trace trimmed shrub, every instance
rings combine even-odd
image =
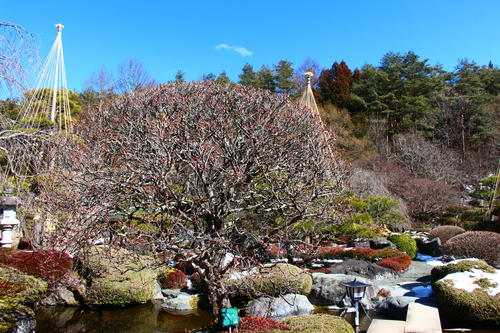
[[[290,331],[290,328],[284,324],[277,321],[269,318],[253,317],[243,317],[239,326],[238,327],[238,331],[246,332],[251,333],[256,332],[273,332],[276,330],[286,331]]]
[[[443,254],[450,255],[457,257],[468,258],[476,258],[485,260],[489,264],[495,267],[500,267],[500,234],[494,232],[482,231],[473,231],[460,234],[448,240],[443,247]]]
[[[341,255],[341,256],[350,258],[367,260],[371,260],[373,257],[377,252],[376,250],[369,248],[364,248],[358,247],[360,248],[353,248],[349,250],[344,251]]]
[[[388,240],[395,244],[395,245],[399,251],[400,250],[404,252],[412,258],[416,258],[415,257],[417,253],[417,248],[416,241],[408,235],[406,234],[394,234],[390,236],[389,235]]]
[[[463,260],[454,264],[450,264],[442,266],[438,266],[434,267],[431,271],[431,282],[433,283],[445,277],[446,275],[454,273],[461,272],[471,271],[472,269],[476,269],[484,271],[484,272],[493,273],[495,272],[495,269],[482,260]]]
[[[4,289],[0,290],[0,297],[5,296],[9,296],[9,298],[22,303],[32,303],[47,292],[48,286],[46,282],[38,278],[11,267],[0,267],[0,284]]]
[[[405,253],[399,250],[395,249],[379,249],[381,250],[377,250],[373,257],[376,258],[384,259],[388,258],[397,257],[405,254]]]
[[[253,274],[237,279],[224,279],[222,283],[232,294],[248,297],[270,296],[275,297],[291,293],[308,295],[312,288],[312,278],[310,274],[293,265],[281,263],[274,265],[260,268],[254,270]]]
[[[55,250],[17,251],[19,250],[5,249],[0,249],[0,263],[20,270],[26,273],[42,278],[50,284],[54,284],[62,280],[65,275],[71,272],[73,266],[71,257],[67,253]]]
[[[439,226],[435,228],[432,229],[429,233],[429,239],[438,238],[440,239],[441,243],[442,244],[443,244],[447,241],[453,237],[457,235],[465,232],[465,229],[461,228],[461,227],[449,225],[444,225],[446,226]]]
[[[381,266],[384,267],[389,268],[397,272],[400,272],[405,270],[411,265],[412,261],[412,260],[407,254],[403,254],[403,255],[396,257],[387,258],[376,262],[376,264]]]
[[[312,314],[310,315],[296,316],[280,320],[280,322],[291,328],[291,330],[298,331],[305,333],[354,333],[354,330],[350,324],[344,319],[340,317],[329,315],[331,314]]]
[[[489,295],[484,289],[477,288],[471,292],[458,288],[454,288],[452,281],[446,279],[441,281],[436,282],[433,286],[440,311],[451,318],[455,318],[467,324],[471,323],[485,325],[493,325],[497,327],[500,323],[500,318],[498,314],[500,313],[500,298]]]
[[[187,278],[185,273],[177,269],[170,269],[158,276],[158,281],[163,289],[182,289],[187,287]]]
[[[333,259],[339,257],[345,251],[343,247],[334,246],[330,246],[328,247],[318,247],[316,251],[316,255],[318,258],[325,259]]]

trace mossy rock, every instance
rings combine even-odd
[[[82,274],[90,281],[90,285],[87,289],[84,298],[85,303],[89,305],[108,305],[121,306],[132,304],[145,303],[155,295],[156,289],[156,280],[159,270],[153,258],[135,254],[125,249],[117,249],[106,246],[99,246],[91,249],[84,258],[81,259],[82,264]]]
[[[434,283],[433,287],[439,308],[445,316],[452,318],[460,318],[461,321],[467,324],[478,325],[487,325],[498,326],[500,323],[500,299],[499,295],[493,296],[489,295],[483,288],[475,288],[472,292],[454,287],[452,281],[445,278]]]
[[[396,245],[397,249],[406,253],[412,258],[415,258],[417,253],[417,245],[415,240],[410,236],[406,234],[394,234],[390,236],[387,239]]]
[[[312,314],[310,315],[296,316],[280,320],[280,322],[288,326],[292,330],[299,331],[305,333],[353,333],[355,332],[352,326],[343,318],[327,314]]]
[[[255,269],[252,275],[248,275],[242,278],[229,280],[225,277],[223,283],[229,291],[240,296],[248,297],[269,296],[275,297],[287,294],[300,294],[307,295],[311,292],[312,286],[312,279],[311,275],[298,267],[288,264],[282,263],[257,269]]]
[[[30,275],[14,268],[0,266],[0,286],[2,286],[4,290],[0,290],[0,298],[7,296],[20,303],[30,303],[34,302],[48,291],[48,283],[39,278]]]
[[[22,332],[34,331],[36,325],[34,312],[26,306],[19,303],[15,298],[11,297],[0,297],[0,333],[15,332],[22,331],[17,329],[21,326],[24,328]]]
[[[494,273],[496,269],[489,265],[483,260],[463,260],[456,263],[447,265],[434,267],[431,271],[431,282],[433,283],[445,277],[446,275],[454,273],[461,272],[471,271],[473,269],[477,269],[489,273]]]

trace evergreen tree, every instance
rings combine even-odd
[[[278,92],[285,93],[290,93],[294,90],[296,86],[293,80],[294,71],[292,67],[292,63],[288,61],[284,60],[280,60],[278,64],[274,66],[276,74],[275,81],[276,79],[276,85]]]
[[[185,74],[182,70],[178,70],[175,76],[175,82],[185,82],[184,76]]]
[[[254,72],[253,67],[253,66],[247,63],[243,68],[242,70],[242,74],[239,75],[240,81],[238,82],[242,85],[247,86],[258,87],[258,82],[257,73]]]
[[[275,76],[272,70],[268,67],[264,65],[263,65],[260,70],[257,74],[258,84],[257,82],[257,87],[275,92],[276,90],[276,83]]]
[[[228,76],[227,75],[226,71],[222,71],[219,75],[215,81],[216,83],[223,84],[227,84],[231,82]]]
[[[216,77],[213,73],[209,73],[207,74],[203,74],[202,78],[201,76],[201,81],[205,82],[214,81],[215,81]]]

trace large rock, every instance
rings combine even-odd
[[[297,294],[289,294],[279,297],[261,297],[252,301],[250,305],[247,308],[249,315],[255,317],[280,318],[309,314],[313,311],[314,307],[310,302],[306,296]]]
[[[85,303],[89,305],[117,305],[121,306],[129,304],[145,303],[153,297],[155,293],[157,282],[156,280],[158,273],[155,267],[153,259],[145,256],[137,255],[125,249],[116,249],[105,246],[98,246],[91,249],[88,256],[82,259],[83,270],[87,272],[87,279],[91,282],[84,296]]]
[[[488,271],[484,269],[471,268],[470,270],[457,272],[449,274],[438,280],[433,285],[438,305],[444,315],[455,319],[459,319],[466,324],[477,325],[490,325],[498,327],[500,323],[500,271],[495,269]]]
[[[439,238],[434,238],[430,240],[425,240],[421,242],[419,242],[418,251],[419,253],[432,256],[433,257],[438,257],[442,255],[442,247],[441,242]]]
[[[11,297],[0,297],[0,332],[27,333],[35,333],[36,324],[34,312],[29,308],[25,306],[20,304],[15,300]]]
[[[163,297],[160,304],[162,308],[170,312],[179,313],[189,313],[193,311],[198,309],[198,305],[200,300],[200,294],[192,294],[180,291],[180,290],[167,289],[163,289],[162,292]]]
[[[312,286],[312,280],[311,275],[298,267],[288,264],[279,263],[260,268],[256,268],[250,271],[230,274],[224,278],[223,283],[228,290],[245,297],[252,297],[261,295],[276,296],[280,296],[291,293],[301,294],[306,295],[310,293]]]
[[[344,262],[329,266],[328,269],[334,274],[355,275],[373,280],[381,280],[389,278],[393,278],[398,275],[395,271],[369,262],[364,260],[348,259],[344,261]]]
[[[78,306],[79,302],[75,298],[74,294],[67,288],[63,286],[58,286],[48,295],[41,300],[40,303],[42,305],[47,305],[52,306],[59,305],[74,306]]]
[[[415,302],[418,298],[417,297],[403,296],[391,296],[378,299],[374,308],[377,313],[390,318],[398,320],[405,320],[407,311],[408,307],[408,304]]]
[[[366,306],[371,307],[370,299],[377,294],[377,287],[373,285],[370,280],[354,275],[336,274],[313,273],[313,287],[308,297],[312,304],[320,306],[334,305],[339,306],[344,306],[343,301],[346,295],[346,288],[343,283],[351,282],[355,279],[360,282],[372,285],[367,288],[363,302]]]

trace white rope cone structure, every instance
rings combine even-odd
[[[62,29],[65,27],[61,24],[56,24],[57,31],[57,35],[49,54],[43,65],[42,70],[32,90],[26,91],[26,99],[22,106],[19,119],[23,124],[38,128],[43,120],[48,120],[50,125],[62,131],[71,132],[72,128],[68,89],[67,88],[66,74],[64,62],[64,56],[62,40]]]

